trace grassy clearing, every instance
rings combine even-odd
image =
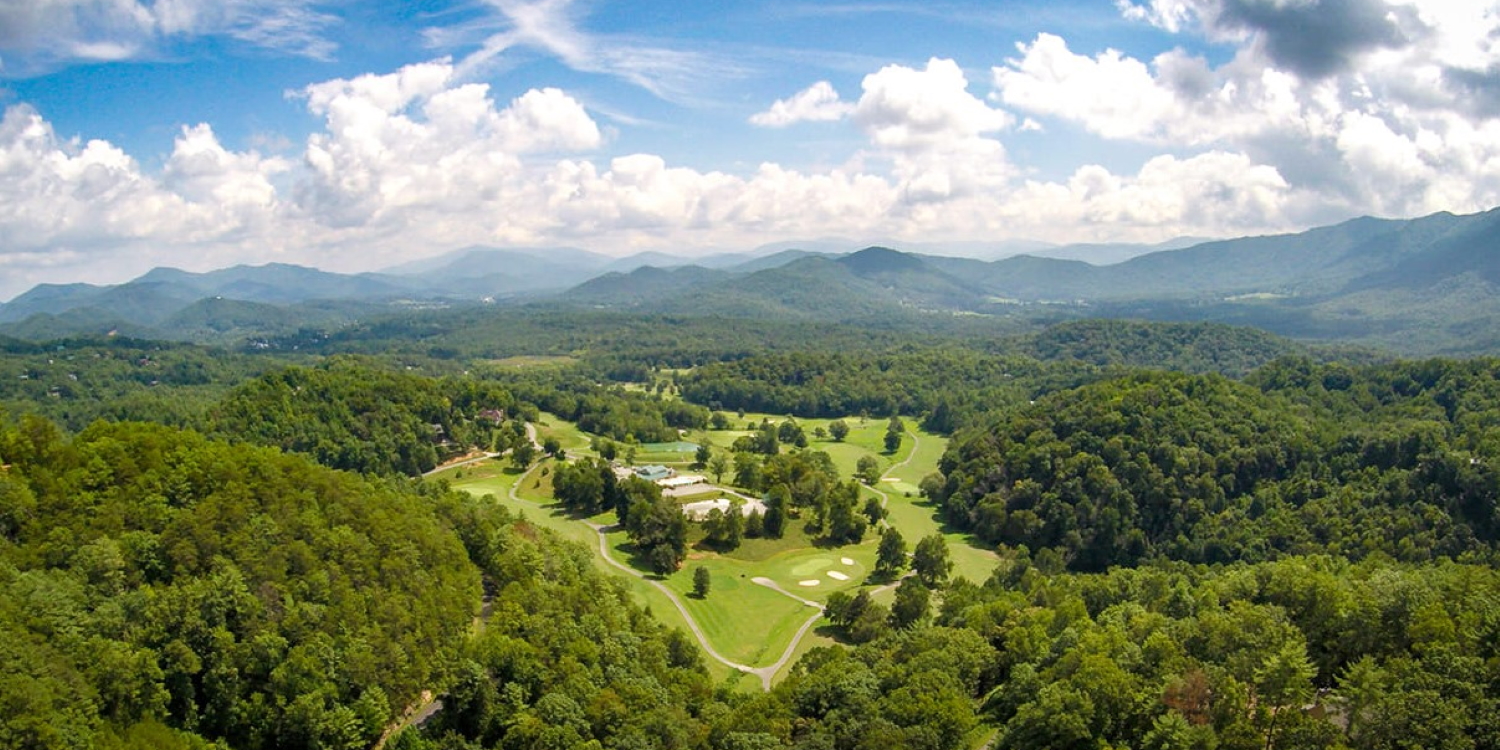
[[[921,538],[934,533],[941,533],[948,544],[950,558],[954,564],[953,575],[965,577],[977,583],[987,580],[1000,559],[997,554],[977,543],[970,534],[955,530],[943,523],[936,507],[917,497],[908,498],[897,493],[888,492],[889,500],[887,504],[888,522],[902,533],[910,549]]]
[[[637,450],[634,461],[634,465],[640,465],[657,464],[669,466],[682,471],[695,460],[695,451],[682,452],[670,451],[643,451]],[[621,451],[619,457],[623,459],[626,455],[626,449]]]
[[[530,369],[546,367],[558,367],[572,364],[578,361],[575,357],[563,355],[519,355],[504,358],[488,360],[484,363],[498,368],[519,369]]]

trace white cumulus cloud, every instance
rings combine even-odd
[[[821,122],[841,120],[854,110],[853,105],[842,101],[833,86],[828,81],[820,81],[789,98],[775,101],[768,110],[751,116],[750,123],[765,127],[785,127],[798,122]]]
[[[1341,70],[1310,75],[1294,66],[1279,67],[1248,38],[1233,60],[1217,67],[1179,50],[1170,50],[1145,63],[1110,49],[1092,56],[1074,53],[1062,38],[1044,34],[1017,48],[1021,54],[991,72],[999,99],[1017,111],[1069,121],[1102,138],[1147,144],[1174,151],[1211,149],[1239,153],[1273,168],[1318,209],[1305,218],[1323,221],[1359,213],[1410,215],[1440,210],[1477,211],[1500,204],[1500,189],[1493,167],[1500,135],[1481,95],[1492,89],[1500,113],[1500,76],[1493,85],[1482,74],[1453,67],[1459,57],[1474,65],[1475,33],[1458,31],[1459,18],[1491,29],[1481,35],[1500,39],[1500,21],[1485,15],[1426,16],[1415,10],[1411,13],[1392,15],[1453,40],[1458,53],[1421,46],[1390,48],[1375,45]],[[1169,19],[1194,15],[1209,3],[1160,1],[1126,9],[1169,28],[1186,27]],[[1470,96],[1457,95],[1466,86]]]
[[[1008,127],[1012,120],[1009,114],[993,109],[968,91],[968,81],[955,61],[934,58],[921,70],[898,65],[891,65],[865,77],[862,84],[863,92],[854,112],[854,119],[869,134],[876,145],[897,149],[916,150],[947,147],[953,144],[972,140]]]

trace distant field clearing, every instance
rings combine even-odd
[[[505,358],[488,360],[488,364],[501,367],[522,368],[571,364],[578,361],[575,357],[559,355],[552,356],[540,355],[520,355]]]

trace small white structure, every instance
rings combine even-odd
[[[678,489],[684,487],[706,483],[706,478],[699,475],[680,475],[657,480],[656,484],[664,489]]]
[[[732,506],[730,499],[722,497],[717,499],[693,502],[682,505],[682,512],[691,520],[700,521],[706,518],[715,509],[728,514]],[[742,515],[747,516],[756,511],[765,514],[765,507],[763,502],[755,500],[753,501],[742,501],[739,510]]]

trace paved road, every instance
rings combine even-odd
[[[656,588],[668,598],[679,611],[704,650],[711,658],[741,672],[760,675],[765,688],[769,690],[769,680],[759,669],[733,661],[719,654],[709,642],[706,636],[675,592],[659,581],[649,578],[643,573],[614,559],[610,553],[606,532],[609,527],[586,521],[584,522],[598,533],[600,554],[608,564],[633,576],[641,579]]]
[[[881,477],[881,481],[888,482],[894,482],[898,480],[890,475],[890,472],[908,465],[914,458],[920,446],[920,440],[916,433],[907,430],[905,434],[909,435],[912,439],[912,448],[907,457],[902,461],[892,465],[887,471],[885,475]]]
[[[892,465],[887,471],[886,475],[881,477],[881,482],[892,482],[899,481],[894,477],[890,476],[889,472],[905,466],[911,462],[915,456],[920,445],[918,435],[907,430],[906,434],[912,436],[912,449],[906,458],[902,461]],[[873,485],[867,485],[867,489],[880,497],[882,508],[887,508],[889,501],[889,496],[885,492]]]
[[[759,668],[756,672],[761,678],[765,689],[769,690],[775,675],[790,661],[802,639],[811,628],[823,617],[824,609],[822,604],[806,599],[784,589],[769,578],[756,577],[751,579],[753,583],[769,588],[815,609],[814,613],[801,625],[779,659],[770,666]]]
[[[823,615],[823,605],[788,592],[769,579],[754,577],[753,582],[777,591],[815,609],[814,613],[802,624],[778,660],[769,666],[753,667],[730,660],[717,652],[676,593],[664,584],[613,558],[610,553],[606,532],[609,527],[589,522],[585,522],[598,533],[601,555],[608,564],[628,574],[643,580],[657,589],[668,598],[680,613],[705,652],[713,659],[735,670],[758,677],[764,690],[769,691],[775,676],[791,659],[804,636]]]
[[[425,477],[449,469],[503,456],[509,454],[510,450],[502,452],[482,452],[480,455],[462,460],[444,464],[422,474]],[[541,444],[537,441],[537,430],[533,423],[527,422],[524,427],[528,438],[539,452],[542,448]]]
[[[754,582],[782,593],[816,610],[802,625],[777,661],[765,667],[754,667],[736,662],[717,652],[677,594],[664,584],[625,564],[614,559],[610,553],[606,531],[608,527],[588,521],[582,521],[595,531],[599,537],[600,553],[606,563],[628,574],[643,580],[657,589],[675,606],[704,651],[713,659],[735,670],[758,677],[764,690],[769,690],[776,674],[790,661],[802,639],[823,615],[822,605],[787,592],[768,579],[756,578]],[[541,464],[537,463],[528,468],[509,489],[509,498],[516,502],[534,504],[518,495],[526,480]],[[424,720],[442,706],[438,701],[424,701],[416,707],[416,713]],[[527,435],[535,444],[536,438],[535,427],[527,422]],[[752,502],[759,500],[725,488],[726,492]],[[443,468],[497,456],[502,454],[490,454]]]

